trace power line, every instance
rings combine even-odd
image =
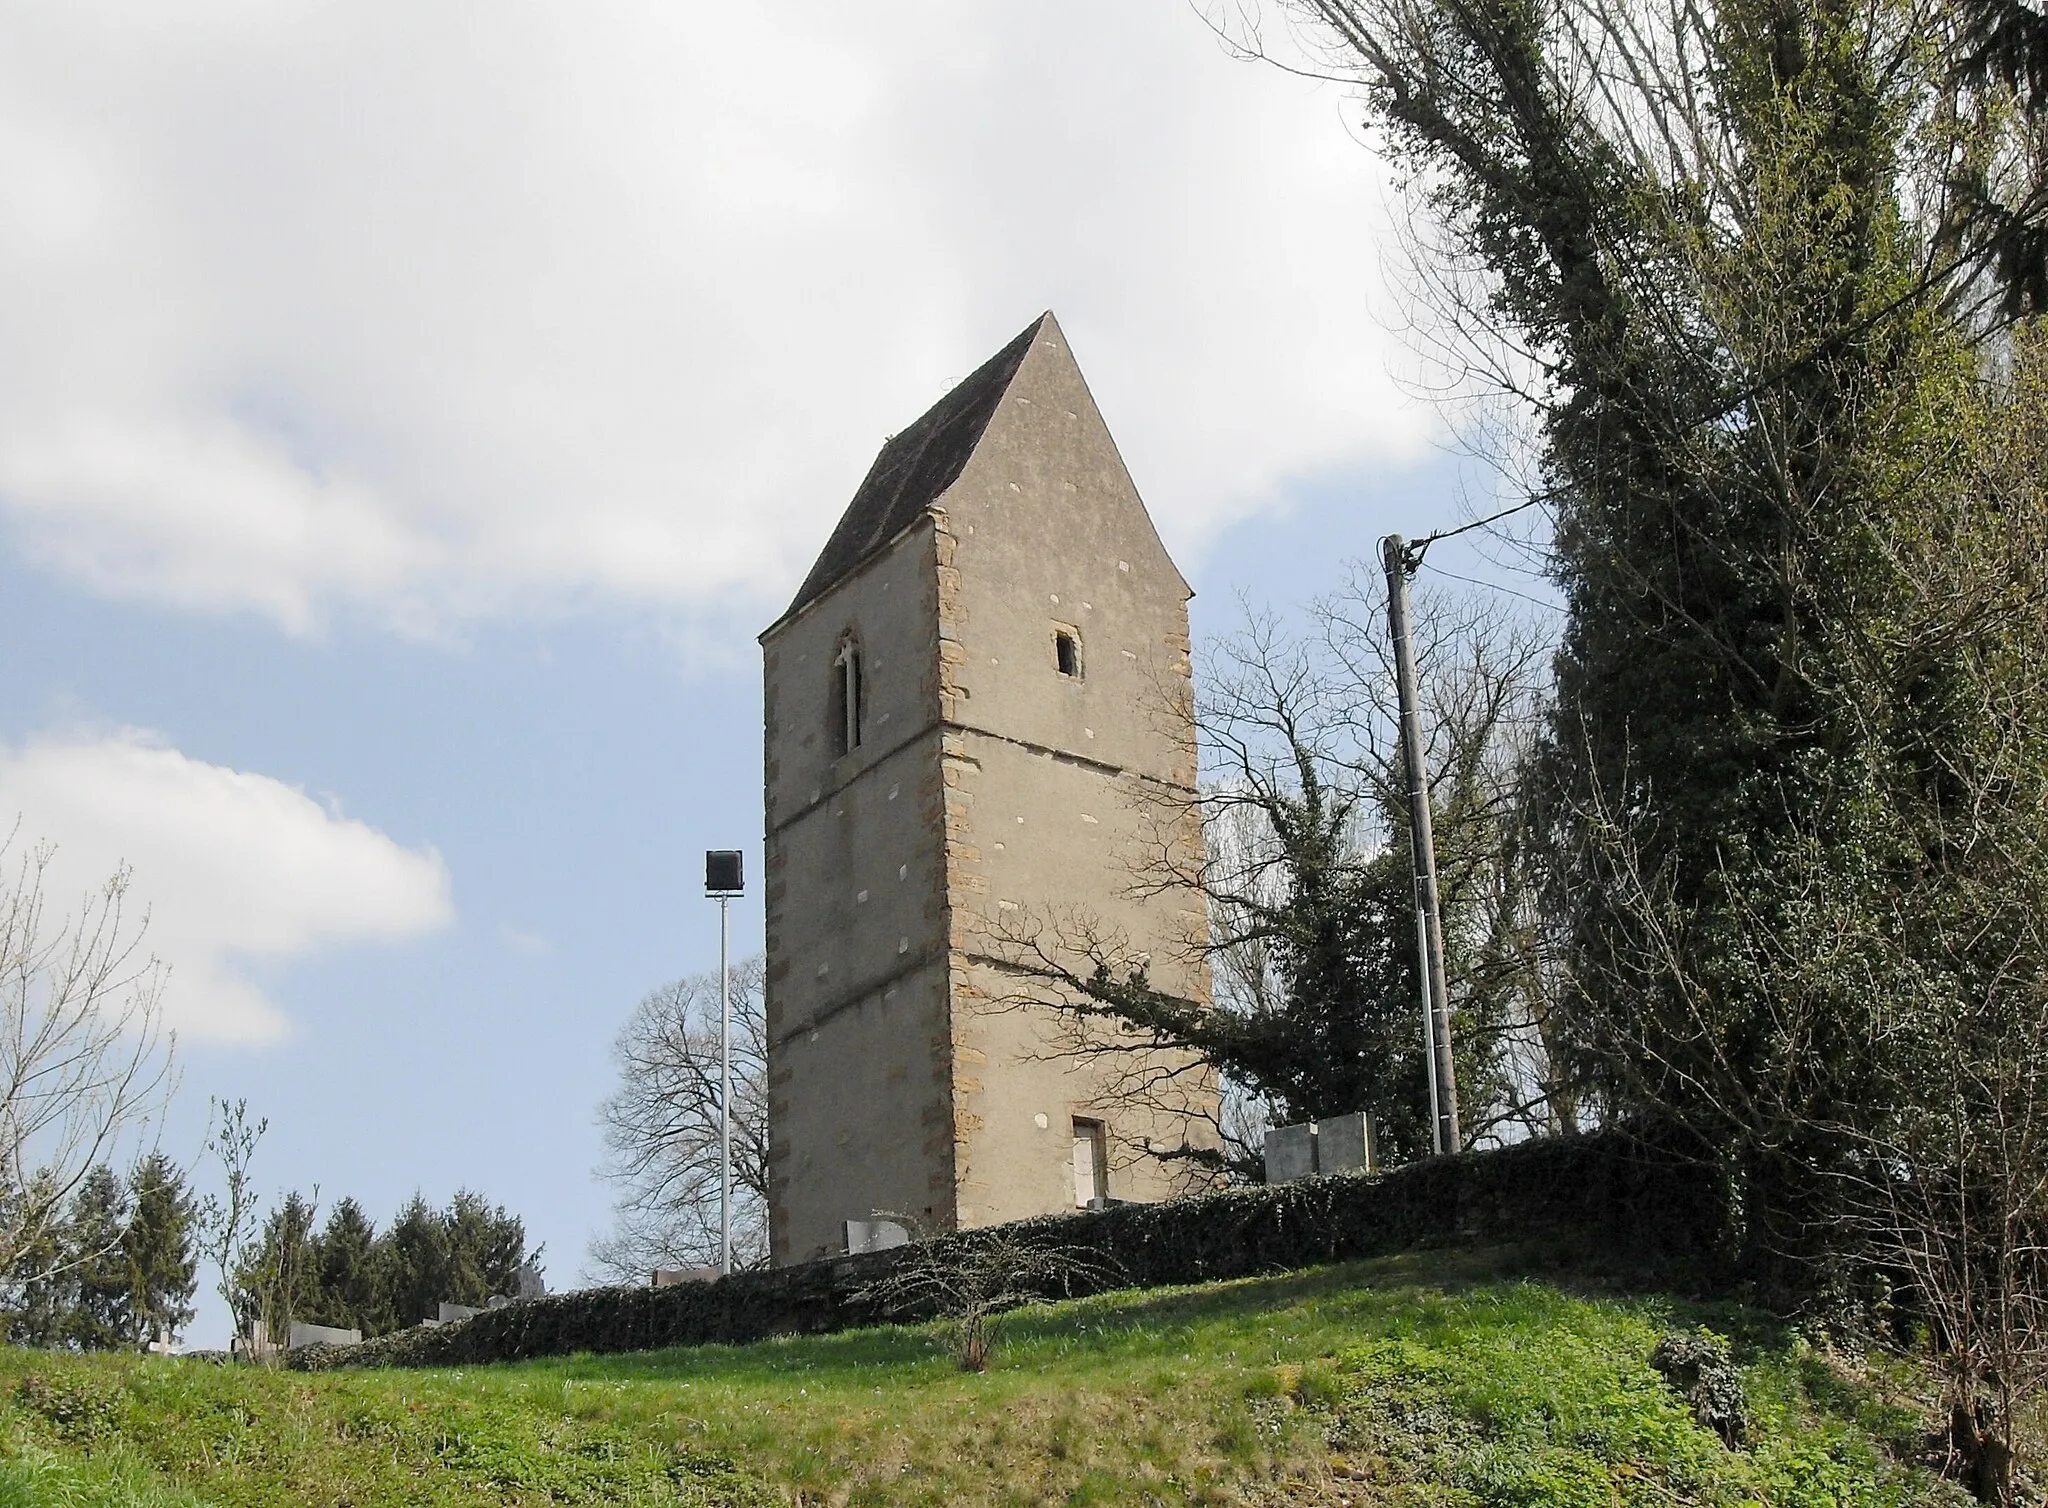
[[[1434,533],[1415,541],[1406,547],[1410,559],[1418,563],[1428,546],[1440,540],[1455,537],[1464,533],[1487,526],[1549,500],[1552,494],[1550,489],[1545,489],[1522,502],[1488,516],[1455,528]]]
[[[1561,603],[1540,598],[1497,583],[1459,574],[1436,566],[1433,570],[1435,575],[1508,595],[1550,611],[1563,613],[1565,609]]]

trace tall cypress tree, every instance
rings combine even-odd
[[[445,1215],[452,1282],[457,1301],[478,1306],[494,1295],[514,1295],[517,1269],[528,1258],[523,1221],[500,1206],[493,1206],[482,1196],[470,1190],[458,1190]]]

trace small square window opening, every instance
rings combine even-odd
[[[1054,635],[1055,660],[1058,671],[1061,675],[1077,679],[1082,676],[1082,662],[1078,637],[1068,630],[1057,630]]]

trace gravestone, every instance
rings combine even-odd
[[[547,1289],[539,1267],[533,1262],[521,1263],[515,1274],[515,1287],[513,1296],[521,1300],[538,1298],[546,1295]]]
[[[1361,1112],[1267,1130],[1265,1138],[1265,1182],[1275,1184],[1315,1174],[1327,1175],[1375,1170],[1378,1163],[1377,1149],[1370,1117]]]
[[[883,1219],[849,1220],[845,1222],[845,1248],[849,1255],[886,1250],[910,1244],[910,1233],[901,1222]]]
[[[476,1307],[444,1301],[439,1304],[437,1322],[443,1324],[470,1318],[482,1311]]]
[[[294,1321],[289,1324],[286,1346],[287,1351],[314,1345],[352,1345],[360,1343],[362,1336],[360,1329],[323,1326]]]
[[[650,1287],[660,1288],[693,1282],[712,1282],[723,1276],[722,1269],[714,1264],[690,1269],[657,1269],[653,1271]]]
[[[1316,1123],[1316,1169],[1322,1174],[1371,1170],[1375,1162],[1369,1120],[1361,1111],[1347,1115],[1321,1120]]]
[[[1296,1125],[1268,1129],[1264,1141],[1264,1156],[1266,1183],[1275,1184],[1313,1175],[1316,1171],[1314,1126],[1305,1123]]]

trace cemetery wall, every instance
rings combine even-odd
[[[1675,1139],[1606,1134],[1545,1140],[1414,1164],[1384,1175],[1340,1175],[1014,1223],[1001,1229],[1076,1252],[1120,1275],[1114,1286],[1146,1287],[1230,1279],[1431,1247],[1537,1241],[1604,1268],[1710,1284],[1728,1275],[1729,1215],[1719,1179],[1677,1150]],[[294,1367],[471,1365],[543,1356],[755,1341],[781,1334],[819,1333],[919,1315],[878,1313],[872,1285],[896,1263],[916,1258],[918,1248],[896,1249],[665,1287],[595,1289],[522,1301],[446,1326],[417,1328],[349,1347],[316,1348],[291,1354]],[[986,1238],[986,1230],[939,1237],[940,1250]]]

